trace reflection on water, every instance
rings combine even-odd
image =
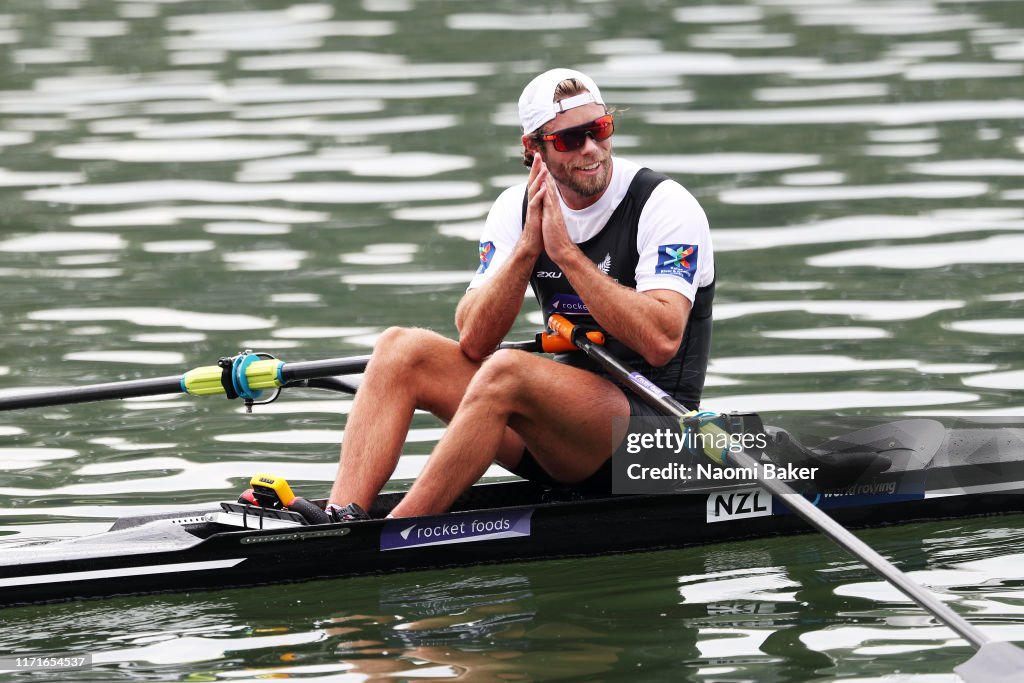
[[[737,4],[544,3],[528,6],[366,0],[362,3],[18,0],[0,7],[0,189],[5,209],[0,228],[1,393],[173,374],[249,347],[295,361],[365,353],[388,325],[421,325],[452,336],[454,306],[475,268],[477,239],[492,198],[523,178],[514,101],[526,79],[558,63],[590,71],[618,111],[617,151],[680,179],[708,210],[718,255],[715,347],[705,406],[713,409],[1020,415],[1024,368],[1019,350],[1024,179],[1024,17],[1013,2],[745,0]],[[907,618],[902,605],[836,614],[853,596],[818,593],[799,560],[768,543],[768,556],[730,564],[718,576],[691,557],[560,564],[540,575],[491,572],[492,585],[471,587],[472,571],[432,585],[399,582],[393,606],[424,592],[451,609],[380,608],[374,581],[354,582],[358,609],[341,609],[351,594],[318,588],[245,593],[241,599],[133,601],[137,616],[93,606],[66,642],[109,650],[143,669],[179,646],[205,663],[172,665],[199,678],[243,680],[282,673],[327,681],[420,676],[542,681],[578,671],[583,678],[675,680],[680,667],[701,680],[806,680],[818,676],[947,670],[962,653],[941,630],[888,640],[886,628]],[[297,390],[248,417],[224,400],[172,397],[0,414],[0,515],[14,537],[56,537],[85,532],[122,513],[204,504],[237,490],[253,471],[274,469],[312,496],[324,495],[333,470],[349,399]],[[418,414],[394,486],[406,486],[441,433],[442,425]],[[271,625],[262,612],[246,621],[263,599],[304,617]],[[511,336],[531,338],[543,321],[528,301]],[[909,657],[888,668],[870,657],[897,650]],[[822,607],[809,616],[800,601],[809,590]],[[927,646],[942,655],[930,670],[920,654]],[[638,604],[622,604],[623,575]],[[132,679],[131,666],[111,672]]]

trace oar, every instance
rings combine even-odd
[[[0,397],[0,411],[108,400],[183,393],[200,396],[222,394],[232,398],[240,397],[249,401],[257,399],[263,390],[280,388],[288,383],[363,372],[369,359],[367,355],[312,361],[287,363],[262,354],[244,353],[234,357],[222,359],[217,365],[199,367],[179,375],[159,378],[123,381],[91,385],[74,388],[48,390]]]
[[[1008,683],[1024,681],[1024,651],[1011,643],[992,640],[920,585],[781,480],[763,478],[758,461],[744,451],[730,452],[729,457],[736,465],[757,474],[759,484],[781,500],[796,514],[858,559],[971,644],[978,652],[969,660],[954,669],[967,683]],[[618,359],[602,346],[593,343],[572,323],[562,316],[555,315],[549,319],[548,326],[553,332],[570,341],[651,406],[668,416],[683,418],[691,413],[671,396]]]
[[[216,365],[198,367],[179,375],[149,379],[132,380],[90,385],[74,388],[46,390],[0,397],[0,411],[72,404],[96,401],[185,393],[196,396],[225,395],[229,398],[242,398],[249,405],[260,398],[263,390],[275,390],[300,382],[304,385],[354,393],[357,386],[334,378],[363,372],[371,356],[366,355],[302,362],[285,362],[267,355],[248,352],[220,359]],[[558,335],[539,333],[534,340],[501,343],[501,348],[516,349],[534,352],[559,353],[576,350],[575,346]],[[600,332],[590,331],[587,339],[599,345],[604,339]]]

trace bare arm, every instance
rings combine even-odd
[[[563,271],[573,288],[586,304],[595,321],[610,334],[637,352],[654,367],[662,366],[674,356],[682,340],[691,307],[690,301],[680,294],[670,290],[654,290],[642,292],[620,285],[601,271],[570,239],[566,230],[554,186],[549,186],[544,202],[543,237],[547,253]]]
[[[543,248],[541,229],[544,196],[549,191],[546,184],[547,172],[537,155],[529,175],[527,213],[522,234],[511,255],[498,272],[482,286],[469,291],[463,296],[456,310],[455,321],[460,334],[459,341],[461,349],[466,356],[474,360],[481,360],[494,351],[511,328],[522,306],[524,294],[535,263]]]

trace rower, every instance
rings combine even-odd
[[[421,328],[388,328],[378,338],[362,384],[347,417],[338,470],[329,498],[334,515],[355,514],[370,508],[395,471],[416,411],[424,409],[448,425],[415,482],[389,514],[401,518],[445,512],[494,462],[542,486],[570,486],[587,494],[608,495],[612,489],[611,457],[616,444],[612,417],[657,417],[660,413],[617,383],[587,356],[569,352],[548,358],[498,347],[513,327],[529,286],[546,318],[555,313],[571,316],[578,325],[595,324],[608,336],[607,347],[688,408],[698,409],[710,350],[715,275],[713,247],[707,217],[695,197],[673,179],[613,154],[614,117],[595,82],[587,75],[571,69],[552,69],[537,76],[524,88],[518,103],[524,164],[531,170],[523,181],[503,191],[491,206],[480,238],[477,271],[455,311],[458,341]]]

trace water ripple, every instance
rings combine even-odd
[[[77,172],[23,172],[0,168],[0,187],[26,187],[50,185],[66,185],[86,182],[84,174]]]
[[[886,104],[751,109],[747,110],[710,110],[675,112],[653,112],[642,115],[646,121],[655,125],[803,125],[818,124],[871,123],[889,125],[912,125],[950,121],[964,121],[1009,119],[1014,120],[1024,118],[1024,101],[1013,99],[983,101],[956,101],[910,102]]]
[[[846,316],[855,320],[878,321],[910,320],[928,316],[940,311],[962,308],[966,303],[962,301],[911,301],[860,301],[848,300],[820,301],[810,300],[806,301],[773,301],[722,303],[715,306],[715,316],[719,321],[750,315],[756,315],[786,311],[801,311],[809,314]]]
[[[479,183],[467,181],[386,183],[352,183],[334,182],[312,183],[257,183],[249,184],[187,180],[162,180],[155,181],[116,183],[31,191],[26,194],[27,200],[82,205],[97,205],[179,201],[240,202],[279,201],[300,203],[349,204],[465,198],[474,198],[483,191]]]
[[[851,241],[907,239],[920,239],[948,234],[962,234],[966,232],[1003,230],[1010,231],[1024,231],[1024,213],[1016,209],[988,211],[976,209],[968,212],[942,211],[925,212],[917,216],[897,215],[852,215],[795,225],[731,229],[721,228],[715,230],[715,248],[718,252],[779,247],[802,244],[822,244]]]
[[[155,307],[100,307],[98,308],[81,308],[49,309],[29,312],[27,317],[32,320],[51,321],[85,321],[118,320],[142,326],[179,327],[186,329],[207,331],[222,330],[243,330],[266,329],[274,325],[273,321],[242,314],[203,313]]]
[[[760,20],[765,16],[762,8],[755,5],[751,6],[733,5],[728,6],[708,5],[697,5],[684,8],[673,9],[672,16],[675,21],[683,23],[706,24],[721,24],[755,22]]]
[[[137,140],[120,142],[110,141],[82,143],[58,146],[53,152],[56,157],[70,159],[110,160],[131,163],[148,163],[159,162],[170,163],[245,160],[300,153],[309,149],[305,142],[278,140],[234,140],[228,139],[206,140],[178,140],[172,142],[161,142]]]
[[[448,15],[445,19],[446,26],[450,29],[458,31],[535,31],[539,25],[557,26],[562,30],[587,28],[593,20],[585,13],[553,13],[522,14],[518,13],[458,13]]]
[[[948,176],[1024,176],[1024,161],[1017,159],[974,159],[970,160],[949,160],[911,164],[908,169],[913,172],[927,175]]]
[[[945,242],[941,244],[918,244],[884,247],[875,246],[870,248],[855,249],[816,256],[807,259],[808,265],[831,268],[859,266],[914,270],[945,267],[966,264],[1024,263],[1024,235],[1001,235],[975,241]]]
[[[476,163],[472,157],[421,152],[384,153],[375,155],[371,152],[363,154],[338,154],[336,150],[324,149],[315,156],[293,157],[249,163],[242,167],[239,175],[249,179],[273,178],[287,180],[299,173],[316,172],[347,172],[357,176],[394,177],[398,178],[429,177],[453,171],[472,168]]]
[[[245,12],[238,15],[240,20],[247,25],[244,31],[225,18],[224,23],[206,19],[205,15],[171,17],[168,21],[168,30],[183,32],[187,35],[173,35],[165,38],[164,43],[167,50],[172,52],[235,51],[258,51],[271,44],[278,50],[307,50],[317,48],[324,44],[325,39],[337,37],[381,37],[393,34],[396,28],[392,22],[376,20],[358,21],[323,21],[279,24],[248,21],[257,13]]]
[[[700,408],[716,412],[801,411],[834,411],[854,408],[875,409],[937,405],[953,405],[977,401],[981,397],[973,393],[950,391],[850,391],[810,392],[796,393],[774,393],[725,396],[720,395],[702,401]]]
[[[764,102],[798,102],[805,101],[884,97],[889,94],[890,89],[888,85],[883,83],[845,83],[843,84],[816,86],[798,86],[763,88],[755,89],[752,96],[757,100]]]
[[[1003,335],[1024,335],[1024,320],[1017,318],[1002,319],[970,320],[952,322],[944,325],[947,329],[978,334]]]
[[[962,379],[964,385],[969,387],[994,389],[1003,390],[1024,390],[1024,370],[1017,370],[1012,371],[982,374]]]
[[[151,226],[174,225],[186,220],[192,219],[261,221],[268,224],[313,223],[326,221],[330,214],[324,212],[283,207],[209,204],[205,205],[194,205],[180,204],[172,206],[158,206],[112,212],[81,214],[71,216],[71,224],[76,227]]]
[[[761,336],[768,338],[803,340],[853,340],[884,339],[892,336],[892,332],[879,328],[850,326],[842,327],[823,327],[803,329],[764,331],[760,332]]]
[[[896,183],[885,185],[809,187],[755,187],[726,190],[719,193],[720,201],[727,204],[752,205],[804,202],[844,201],[880,199],[903,199],[908,198],[931,199],[944,199],[974,197],[986,194],[989,190],[989,184],[978,182],[935,182],[931,183]]]
[[[665,173],[693,174],[697,175],[714,174],[748,174],[791,169],[819,165],[822,160],[821,155],[805,154],[776,154],[729,152],[727,153],[675,155],[630,155],[630,159],[641,165],[656,168]]]
[[[73,361],[83,361],[156,365],[170,365],[181,366],[185,361],[185,353],[167,351],[101,350],[94,350],[92,351],[81,351],[64,354],[63,359]]]
[[[821,354],[781,354],[768,356],[715,357],[709,364],[709,371],[722,374],[761,374],[776,375],[780,367],[786,368],[786,373],[795,373],[876,372],[882,370],[894,370],[909,369],[924,373],[936,373],[947,374],[977,372],[994,369],[992,364],[929,364],[911,359],[862,360],[846,356]]]

